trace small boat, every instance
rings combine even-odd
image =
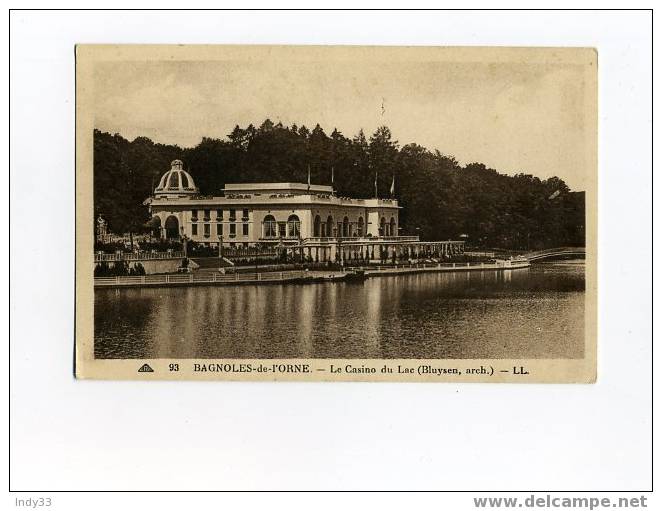
[[[363,282],[367,277],[364,271],[365,270],[354,270],[347,273],[346,274],[344,280],[348,282]]]

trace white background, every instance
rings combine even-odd
[[[651,13],[455,13],[184,13],[14,13],[11,17],[10,116],[11,272],[10,310],[11,408],[11,490],[218,490],[222,489],[521,490],[645,490],[651,487],[651,147]],[[197,383],[143,383],[77,381],[72,377],[74,290],[74,55],[75,43],[207,43],[582,46],[598,48],[600,100],[599,241],[599,377],[596,385]],[[155,498],[166,508],[198,507],[206,497],[227,508],[226,496],[113,496],[18,493],[6,498],[52,495],[57,509],[68,509],[86,499],[97,509],[133,509]],[[338,496],[297,495],[296,505],[315,508],[333,505]],[[382,504],[410,508],[419,497],[393,496]],[[470,495],[457,495],[453,509],[472,509]],[[264,507],[284,502],[280,496],[265,496]],[[436,510],[446,497],[434,496],[432,504]],[[246,501],[239,495],[233,508]]]

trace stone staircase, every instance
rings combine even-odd
[[[232,262],[224,258],[220,259],[217,257],[198,257],[194,258],[189,259],[197,265],[196,271],[212,271],[217,270],[220,268],[230,268],[234,266]]]

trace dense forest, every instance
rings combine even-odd
[[[425,240],[463,239],[471,246],[526,250],[555,246],[584,245],[584,192],[572,192],[563,181],[556,177],[544,180],[523,173],[508,177],[477,162],[462,166],[452,157],[414,144],[400,146],[387,127],[381,126],[369,138],[361,131],[350,139],[335,129],[329,136],[318,124],[312,131],[304,126],[285,126],[267,120],[259,127],[249,126],[243,129],[238,126],[224,139],[203,138],[197,146],[189,148],[160,144],[142,136],[130,142],[119,135],[94,130],[94,177],[95,217],[101,214],[108,221],[110,230],[116,233],[147,231],[148,209],[142,205],[173,159],[181,159],[204,195],[218,195],[225,183],[246,182],[306,182],[309,167],[313,184],[330,184],[333,168],[334,184],[340,196],[362,198],[374,196],[376,174],[378,196],[389,197],[393,176],[395,180],[394,194],[402,207],[400,221],[403,235],[418,234]]]

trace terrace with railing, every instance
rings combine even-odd
[[[94,262],[100,262],[132,261],[151,260],[180,259],[184,257],[184,251],[167,251],[165,252],[119,252],[114,254],[98,253],[94,253]]]
[[[371,198],[367,199],[353,198],[321,193],[299,193],[247,194],[226,193],[220,196],[194,196],[173,198],[165,196],[150,197],[149,202],[154,205],[172,202],[193,207],[203,207],[208,204],[210,208],[214,208],[220,204],[239,207],[243,205],[261,205],[277,203],[290,204],[316,204],[369,207],[385,207],[389,208],[398,207],[397,199],[383,198]]]
[[[237,247],[233,248],[223,247],[223,256],[231,260],[236,259],[243,259],[256,257],[265,258],[263,257],[271,258],[278,257],[280,253],[279,249],[275,247]]]
[[[297,271],[290,271],[263,273],[240,273],[224,274],[216,272],[211,272],[180,274],[162,274],[135,276],[126,276],[104,277],[94,279],[94,287],[150,287],[204,285],[249,283],[254,282],[284,282],[301,280],[309,277],[308,272],[301,270]]]
[[[304,245],[311,244],[320,244],[335,243],[339,242],[344,243],[378,243],[419,242],[419,236],[356,236],[354,237],[312,237],[303,239],[302,241]]]

